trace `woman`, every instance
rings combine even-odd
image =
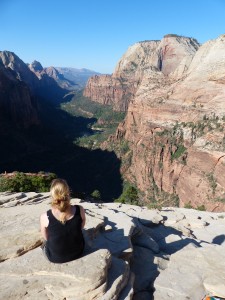
[[[74,205],[74,206],[70,204],[70,192],[69,187],[66,181],[62,179],[56,179],[52,181],[50,191],[52,199],[51,209],[41,215],[40,219],[41,231],[43,237],[46,241],[43,250],[50,261],[56,263],[65,263],[77,259],[82,255],[84,248],[84,240],[82,230],[85,224],[85,213],[82,206]]]

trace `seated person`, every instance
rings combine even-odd
[[[43,248],[44,254],[47,256],[48,260],[54,263],[63,263],[71,261],[81,257],[84,249],[84,238],[82,233],[82,229],[85,224],[85,214],[84,209],[82,206],[70,204],[70,192],[69,187],[66,181],[62,179],[56,179],[52,181],[50,191],[52,200],[51,205],[51,209],[41,215],[40,218],[41,233],[45,241]]]

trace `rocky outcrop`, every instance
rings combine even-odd
[[[126,179],[133,183],[144,194],[145,202],[169,204],[168,199],[171,198],[173,205],[200,207],[213,211],[221,211],[225,209],[225,187],[223,182],[220,178],[225,171],[224,163],[225,151],[224,137],[225,125],[225,106],[224,102],[225,92],[224,80],[225,62],[225,35],[221,36],[200,46],[195,39],[182,37],[174,35],[167,35],[160,41],[147,41],[138,43],[128,49],[118,64],[112,76],[108,78],[96,77],[90,80],[85,91],[85,95],[106,104],[102,99],[107,96],[107,103],[117,105],[113,107],[128,107],[125,121],[119,125],[115,138],[111,137],[107,145],[103,144],[103,148],[115,149],[123,159],[122,171]],[[131,90],[127,99],[122,96],[115,98],[115,93],[110,92],[115,86],[115,80],[126,82],[126,91],[121,86],[120,96]],[[120,154],[118,147],[127,142],[128,152]],[[110,80],[112,87],[106,91],[106,86]]]
[[[224,233],[225,223],[225,213],[202,212],[191,209],[171,208],[164,208],[160,210],[149,210],[145,207],[140,207],[116,203],[109,203],[101,204],[84,202],[80,204],[85,208],[87,221],[84,231],[86,246],[85,252],[82,258],[65,264],[54,264],[47,261],[43,255],[40,246],[42,242],[39,229],[39,215],[48,209],[50,204],[49,193],[0,193],[0,200],[1,247],[0,256],[1,262],[0,277],[3,299],[74,299],[78,300],[95,299],[109,300],[116,299],[120,300],[124,299],[154,299],[158,300],[171,299],[203,299],[205,295],[225,297],[225,271],[224,258],[225,237]],[[73,203],[80,203],[80,199],[73,199]]]
[[[199,46],[198,42],[194,39],[176,36],[176,37],[165,36],[162,41],[146,41],[137,43],[130,47],[118,63],[112,76],[95,76],[90,78],[84,91],[84,96],[88,97],[95,101],[99,102],[103,104],[111,104],[115,110],[119,110],[126,111],[130,102],[132,101],[145,74],[152,73],[162,72],[164,75],[173,74],[177,79],[182,75],[189,65]]]
[[[44,69],[43,68],[40,62],[39,62],[35,60],[30,64],[28,65],[30,70],[35,73],[36,72],[40,72]]]
[[[44,80],[44,82],[48,82],[48,84],[51,84],[52,79],[63,89],[69,90],[73,90],[76,85],[76,84],[70,81],[64,77],[62,73],[59,73],[59,72],[56,68],[52,67],[43,68],[40,62],[34,61],[33,63],[29,64],[29,69],[37,76],[39,80]]]
[[[6,51],[0,51],[0,61],[6,69],[10,69],[14,71],[18,80],[24,83],[29,87],[30,91],[33,96],[40,97],[46,100],[51,101],[55,103],[61,102],[67,91],[61,88],[54,79],[45,72],[40,63],[36,62],[30,65],[25,64],[19,57],[12,52]]]
[[[33,72],[31,72],[29,68],[15,53],[8,51],[0,51],[0,60],[5,68],[13,70],[16,74],[17,79],[26,84],[34,94],[36,93],[34,93],[38,87],[39,80],[38,79]]]

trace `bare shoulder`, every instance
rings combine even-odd
[[[80,215],[82,219],[82,223],[81,228],[84,228],[86,222],[85,211],[83,207],[84,206],[79,205],[80,209]]]
[[[80,205],[79,204],[80,210],[84,211],[84,207]]]
[[[47,212],[43,212],[45,213],[42,213],[40,217],[40,221],[41,225],[44,225],[42,226],[47,227],[49,223],[49,218],[48,220]]]
[[[80,210],[80,214],[83,219],[85,218],[85,211],[83,207],[84,206],[79,205]]]
[[[85,211],[83,207],[83,206],[76,204],[72,206],[74,207],[72,208],[76,209],[76,207],[79,207],[80,211],[81,213],[81,211],[84,212]]]
[[[79,205],[81,214],[85,214],[85,210],[83,206]]]

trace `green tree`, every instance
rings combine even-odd
[[[128,204],[137,205],[139,204],[138,199],[138,190],[133,186],[129,184],[128,184],[124,187],[123,192],[119,198],[114,201],[117,202]]]
[[[99,190],[95,190],[91,193],[91,197],[95,198],[94,199],[99,201],[100,199],[101,201],[101,194]]]

